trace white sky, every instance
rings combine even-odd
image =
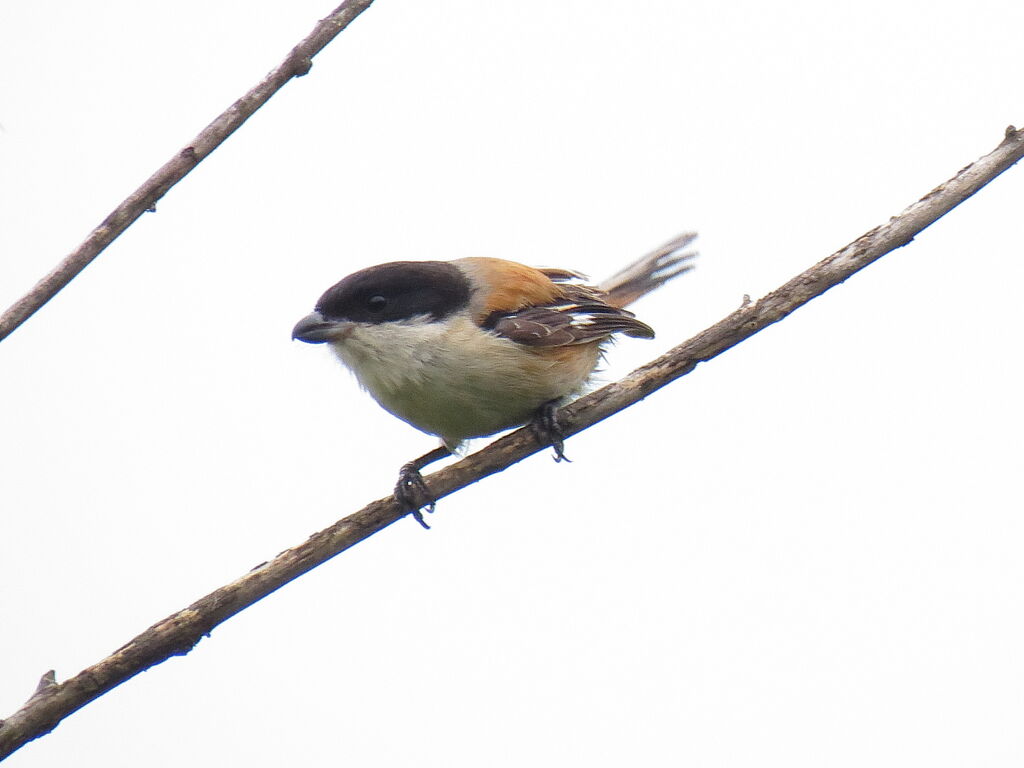
[[[19,708],[47,668],[66,679],[160,619],[391,489],[398,466],[434,442],[381,411],[323,349],[290,342],[289,331],[326,287],[355,269],[386,260],[487,255],[577,268],[599,278],[683,229],[700,230],[700,269],[636,307],[659,338],[618,344],[604,376],[614,379],[769,290],[900,210],[998,143],[1006,124],[1024,122],[1020,83],[1021,2],[488,2],[379,0],[316,60],[310,76],[292,83],[0,349],[0,718]],[[569,466],[542,455],[441,502],[429,534],[407,519],[227,622],[187,656],[169,661],[104,696],[10,759],[9,766],[351,765],[356,766],[690,765],[713,766],[1012,765],[1024,759],[1024,593],[1019,289],[1024,277],[1024,169],[1015,169],[897,252],[794,315],[616,418],[568,441]],[[331,2],[53,2],[0,6],[0,304],[6,307],[82,239],[116,204],[270,68],[331,8]]]

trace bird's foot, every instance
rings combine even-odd
[[[536,413],[531,423],[533,431],[539,441],[551,445],[554,451],[554,461],[559,462],[563,461],[571,463],[564,451],[564,434],[557,416],[559,405],[559,400],[552,400],[541,406]]]
[[[411,514],[418,523],[426,529],[430,527],[425,521],[423,515],[423,509],[429,514],[434,512],[436,505],[436,499],[430,491],[422,476],[421,471],[424,467],[433,462],[450,455],[450,450],[443,445],[402,466],[399,472],[399,477],[394,492],[394,497],[400,506],[407,514]]]
[[[394,495],[400,506],[414,517],[417,522],[425,529],[431,528],[425,521],[423,514],[424,509],[427,513],[433,513],[436,506],[436,501],[430,492],[415,461],[402,466],[399,473],[399,478],[394,491]]]

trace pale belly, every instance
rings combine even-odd
[[[532,349],[495,335],[483,335],[467,322],[440,328],[437,323],[393,324],[356,328],[343,343],[332,345],[340,359],[354,372],[363,387],[389,412],[422,431],[439,436],[450,449],[466,438],[485,436],[526,423],[543,403],[579,394],[596,366],[601,352],[597,343],[569,348]]]

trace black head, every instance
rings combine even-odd
[[[470,296],[470,284],[461,271],[451,263],[437,261],[405,262],[388,263],[364,269],[347,277],[326,291],[317,303],[316,310],[327,320],[344,320],[373,323],[388,322],[426,315],[435,320],[442,319],[466,306]]]

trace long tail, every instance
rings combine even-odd
[[[698,237],[696,232],[688,232],[677,236],[601,283],[598,287],[607,294],[605,301],[614,306],[623,308],[672,279],[694,268],[693,260],[699,254],[694,250],[684,250]]]

